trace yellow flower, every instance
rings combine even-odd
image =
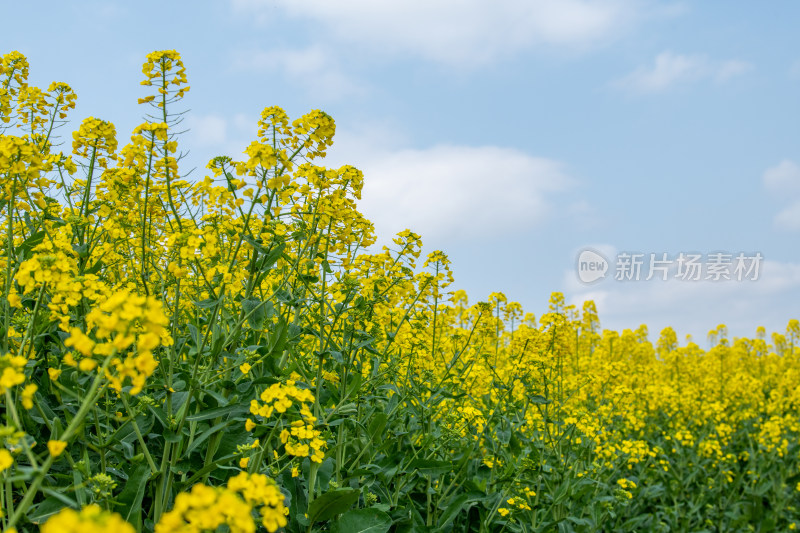
[[[252,420],[248,418],[245,423],[245,427],[248,432],[253,430],[256,426],[256,423],[252,421]]]
[[[240,369],[243,375],[247,375],[252,367],[251,366],[251,365],[247,363],[243,363],[245,364],[240,365],[239,369]]]
[[[64,342],[65,346],[74,348],[85,357],[91,357],[95,344],[94,342],[79,329],[73,327],[70,331],[70,337]]]
[[[4,449],[0,449],[0,472],[4,471],[13,465],[14,461],[12,456],[8,450]]]
[[[63,371],[59,369],[49,368],[48,368],[48,374],[52,382],[53,381],[57,381]]]
[[[33,397],[38,388],[37,384],[28,384],[23,390],[21,396],[23,407],[26,409],[33,409]]]
[[[251,457],[244,457],[239,460],[239,466],[244,469],[247,468],[250,458]]]
[[[78,512],[66,507],[48,519],[41,527],[41,533],[98,533],[110,531],[117,533],[135,533],[135,529],[118,514],[109,512],[102,509],[96,504],[90,504]]]
[[[63,441],[57,440],[50,440],[47,444],[49,451],[52,456],[57,457],[63,452],[66,447],[67,443]]]
[[[8,301],[11,307],[20,308],[21,306],[21,299],[18,294],[14,293],[10,293],[8,297]]]
[[[83,359],[79,362],[78,366],[81,371],[88,372],[92,370],[97,367],[98,363],[93,359]]]

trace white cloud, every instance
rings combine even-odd
[[[745,74],[753,69],[753,65],[747,62],[738,60],[728,60],[719,65],[716,70],[715,79],[720,82],[725,82],[732,78]]]
[[[762,174],[762,180],[765,186],[769,191],[782,195],[800,192],[800,166],[790,160],[786,159],[775,166],[769,168]]]
[[[568,189],[572,181],[561,163],[547,158],[535,157],[514,149],[495,146],[468,146],[440,145],[419,149],[402,149],[392,148],[403,144],[401,134],[389,127],[372,125],[357,133],[340,131],[326,161],[326,165],[351,164],[365,172],[365,186],[359,207],[366,216],[375,223],[379,238],[388,239],[399,231],[408,228],[422,235],[424,241],[450,242],[518,233],[540,223],[553,213],[552,194]]]
[[[719,63],[712,62],[702,55],[685,55],[664,51],[656,56],[652,65],[640,68],[615,82],[615,86],[635,92],[642,93],[651,93],[663,91],[676,85],[706,79],[712,79],[718,82],[725,82],[750,70],[753,66],[748,63],[737,60],[730,60]]]
[[[776,214],[773,220],[775,226],[780,229],[791,231],[800,231],[800,199],[797,199],[800,192],[800,167],[793,161],[786,159],[778,164],[765,170],[762,176],[762,181],[766,189],[780,198],[795,198],[795,201]]]
[[[776,215],[775,214],[774,222],[777,227],[785,230],[794,231],[800,231],[800,201],[796,201],[782,210]]]
[[[645,2],[638,0],[498,0],[491,2],[480,0],[406,0],[402,1],[342,0],[335,2],[328,0],[231,0],[235,10],[257,16],[278,6],[291,16],[317,20],[336,39],[366,47],[371,51],[409,53],[448,64],[467,65],[482,63],[503,55],[536,46],[584,47],[616,36],[633,21],[646,15]]]
[[[256,138],[257,124],[257,118],[248,116],[244,114],[237,114],[231,117],[226,117],[216,113],[208,114],[191,114],[187,116],[188,137],[186,146],[190,148],[189,159],[185,168],[197,167],[200,175],[204,175],[206,165],[211,158],[221,155],[225,155],[237,160],[242,160],[244,149]]]
[[[221,145],[227,142],[227,120],[223,117],[214,114],[202,116],[189,116],[189,123],[190,131],[194,142],[202,146],[210,146]]]
[[[797,60],[790,66],[788,71],[789,77],[793,79],[797,79],[800,78],[800,60]]]
[[[620,331],[625,328],[633,329],[642,324],[648,325],[651,341],[655,342],[663,328],[671,325],[682,339],[685,334],[691,334],[695,342],[704,347],[708,331],[723,323],[728,326],[731,336],[753,336],[758,326],[765,326],[768,331],[783,331],[789,319],[799,318],[796,302],[800,294],[800,264],[765,260],[761,261],[758,280],[726,281],[682,281],[672,277],[666,281],[659,279],[621,282],[614,280],[614,264],[611,265],[610,276],[594,285],[587,286],[580,283],[573,269],[564,273],[570,302],[580,306],[586,300],[595,300],[603,328]],[[606,255],[613,264],[616,252]],[[675,253],[667,256],[674,260]]]
[[[342,70],[335,56],[327,49],[316,45],[301,49],[283,49],[242,51],[236,54],[233,67],[241,69],[265,71],[271,73],[278,71],[294,82],[300,85],[314,97],[334,100],[350,96],[362,96],[368,91],[364,85],[349,77]]]
[[[564,212],[575,225],[577,227],[583,230],[594,229],[604,226],[608,220],[598,211],[597,207],[585,199],[578,198],[564,208]]]

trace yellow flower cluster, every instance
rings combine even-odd
[[[136,395],[142,390],[146,380],[154,371],[158,364],[153,355],[153,350],[160,345],[169,345],[173,342],[165,327],[169,323],[160,302],[152,297],[148,297],[132,294],[126,288],[118,291],[90,311],[86,316],[88,330],[94,330],[94,337],[101,342],[96,342],[76,327],[70,328],[70,336],[65,342],[66,346],[73,348],[84,358],[79,362],[69,352],[64,359],[66,364],[88,371],[96,367],[98,362],[95,358],[99,356],[101,360],[110,355],[123,353],[135,345],[135,353],[121,357],[117,355],[111,358],[109,368],[105,368],[105,375],[114,389],[120,392],[126,379],[130,379],[132,386],[130,394]]]
[[[285,498],[273,480],[262,474],[249,474],[242,472],[230,479],[227,484],[228,489],[238,492],[245,500],[249,504],[258,508],[262,518],[262,525],[270,532],[275,532],[278,528],[283,527],[287,524],[286,516],[289,511],[284,504]]]
[[[248,156],[248,160],[245,167],[254,175],[257,168],[268,169],[274,166],[277,162],[277,157],[274,148],[267,144],[256,141],[254,141],[246,148],[245,152]]]
[[[332,117],[326,113],[320,110],[313,110],[292,122],[295,137],[292,140],[292,146],[295,150],[302,146],[307,152],[308,159],[313,159],[317,157],[324,157],[326,154],[326,149],[333,144],[333,137],[335,133],[335,123]],[[305,136],[305,139],[299,139],[298,136]]]
[[[10,389],[15,386],[24,383],[25,379],[24,368],[27,362],[26,357],[7,354],[0,355],[0,395],[5,394],[6,390]]]
[[[40,178],[40,171],[49,169],[49,166],[36,146],[27,138],[8,135],[0,135],[0,175],[5,177],[2,184],[3,199],[11,198],[11,189],[17,183],[12,178],[16,177],[23,182],[28,182],[32,185],[37,183],[41,179],[43,184],[47,182],[45,178]]]
[[[251,513],[254,508],[259,510],[262,518],[261,524],[271,533],[287,524],[286,515],[289,511],[284,505],[284,498],[274,481],[261,474],[249,475],[243,472],[228,481],[227,488],[218,487],[214,488],[202,484],[195,485],[189,493],[182,493],[177,496],[172,510],[164,514],[155,528],[155,533],[198,533],[215,530],[222,525],[227,526],[232,533],[253,533],[257,529]]]
[[[37,87],[27,85],[21,88],[18,98],[19,113],[20,121],[23,126],[27,125],[30,132],[33,133],[38,130],[42,130],[48,122],[50,106],[48,102],[46,93]]]
[[[65,119],[67,115],[67,111],[75,108],[77,99],[77,96],[68,84],[61,82],[52,82],[48,88],[48,93],[55,95],[53,96],[55,107],[54,112],[58,113],[58,118]]]
[[[288,380],[285,384],[281,383],[275,383],[261,393],[260,398],[265,403],[261,404],[256,400],[251,400],[250,410],[252,414],[267,418],[271,417],[274,412],[284,413],[292,406],[293,402],[298,402],[302,409],[306,403],[310,403],[314,401],[314,397],[310,390],[298,388],[293,380]]]
[[[264,404],[252,399],[250,406],[251,413],[262,418],[270,418],[276,413],[283,416],[295,403],[298,408],[300,419],[292,421],[289,427],[282,430],[280,434],[281,442],[289,455],[296,457],[309,457],[313,462],[321,463],[324,458],[325,441],[321,437],[321,432],[315,428],[316,418],[311,412],[309,405],[314,403],[314,397],[310,390],[298,388],[293,380],[289,380],[285,383],[275,383],[261,393],[260,397]],[[255,423],[248,419],[245,426],[249,431],[256,427]]]
[[[201,533],[207,531],[216,531],[220,525],[227,525],[232,533],[254,533],[255,525],[251,515],[252,507],[233,491],[198,484],[192,487],[191,492],[178,494],[173,509],[162,516],[155,529],[155,533]]]
[[[9,124],[12,118],[11,114],[12,110],[12,99],[17,96],[19,90],[27,85],[27,80],[29,72],[29,64],[25,56],[17,51],[13,51],[2,56],[0,63],[0,121],[5,124]]]
[[[165,100],[169,92],[169,84],[180,88],[174,93],[173,98],[181,98],[190,90],[190,86],[179,87],[188,82],[185,67],[179,53],[173,49],[149,53],[146,57],[147,61],[143,64],[142,71],[146,79],[140,83],[145,86],[160,85],[159,92]],[[151,103],[155,98],[155,94],[139,100],[139,103]],[[164,100],[158,103],[158,107],[163,107]]]
[[[513,498],[514,497],[507,499],[507,504],[515,507],[520,510],[531,510],[530,506],[525,499],[519,497]]]
[[[41,245],[35,249],[46,253],[37,253],[32,257],[21,264],[15,280],[22,288],[25,295],[47,284],[53,286],[57,292],[65,296],[64,304],[75,305],[80,298],[80,283],[73,289],[74,280],[76,273],[75,261],[62,250],[56,250],[51,253],[47,253],[46,248]]]
[[[140,135],[146,132],[151,133],[152,138],[163,141],[168,141],[168,125],[163,122],[148,122],[139,125],[134,128],[133,133],[134,136]]]
[[[0,449],[0,473],[7,469],[11,467],[14,463],[13,457],[9,451],[5,449]]]
[[[66,507],[48,519],[41,527],[41,533],[135,533],[134,527],[123,519],[119,514],[106,511],[96,504],[90,504],[79,512]]]
[[[316,420],[307,410],[303,415],[304,420],[293,421],[289,429],[283,429],[280,435],[281,442],[285,445],[286,452],[290,455],[297,457],[310,457],[311,461],[321,464],[324,459],[324,453],[325,441],[320,438],[321,432],[315,428],[313,424]]]
[[[83,121],[78,131],[73,133],[73,154],[87,158],[95,156],[100,167],[107,168],[107,159],[116,160],[116,152],[117,148],[116,131],[112,123],[97,118],[89,117]]]
[[[291,131],[289,127],[289,118],[283,109],[277,106],[269,106],[262,111],[260,119],[258,123],[259,128],[257,134],[259,138],[270,140],[274,136],[283,136],[290,135]]]
[[[497,511],[501,516],[506,517],[514,511],[528,511],[532,510],[526,499],[519,497],[512,497],[507,499],[505,503],[509,507],[500,507]],[[532,494],[535,496],[535,493]]]

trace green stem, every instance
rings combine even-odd
[[[93,406],[98,396],[98,390],[104,378],[106,370],[111,360],[117,354],[115,349],[106,358],[102,366],[98,371],[78,411],[62,435],[59,436],[59,440],[66,442],[76,433],[85,417]],[[9,529],[15,526],[20,519],[31,505],[56,457],[50,454],[42,466],[32,484],[25,493],[25,495],[8,522],[7,527]]]
[[[158,471],[153,459],[144,440],[140,429],[136,421],[135,413],[133,413],[125,396],[121,394],[120,398],[126,410],[131,417],[132,426],[139,442],[142,448],[143,454],[144,454],[152,473],[154,473]]]

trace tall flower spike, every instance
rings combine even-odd
[[[146,78],[140,84],[144,86],[159,86],[158,92],[161,98],[156,95],[152,95],[139,99],[138,103],[152,103],[159,108],[163,108],[165,104],[180,99],[190,90],[190,86],[182,86],[188,82],[184,65],[179,53],[174,50],[154,51],[147,55],[147,60],[143,66],[142,71]],[[170,89],[170,85],[175,86],[174,90]]]

